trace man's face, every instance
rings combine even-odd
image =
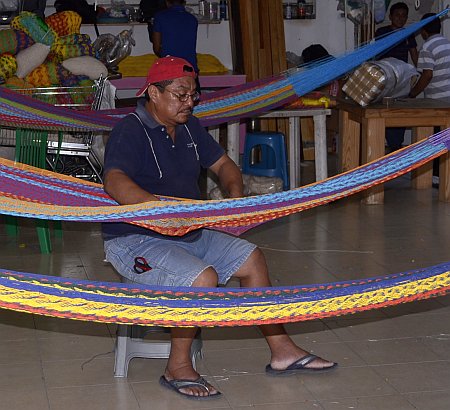
[[[155,113],[159,121],[167,125],[174,125],[186,123],[193,110],[195,104],[192,97],[196,96],[196,85],[195,80],[191,77],[182,77],[176,79],[161,92],[159,90],[155,95],[154,100]],[[186,99],[186,101],[181,101],[180,99]]]
[[[406,23],[408,18],[408,14],[407,10],[403,9],[396,9],[390,14],[391,26],[396,29],[403,28]]]

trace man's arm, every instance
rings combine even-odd
[[[161,57],[162,45],[162,37],[160,32],[157,32],[153,31],[152,34],[152,38],[153,50],[156,56]]]
[[[235,163],[227,156],[229,155],[223,154],[209,169],[216,174],[219,179],[222,188],[226,190],[230,198],[238,198],[243,196],[243,184],[242,175],[239,169]]]
[[[418,52],[416,47],[414,47],[409,49],[409,53],[412,61],[415,67],[416,66],[417,68],[418,58]]]
[[[151,201],[158,201],[159,199],[153,195],[139,187],[131,178],[120,169],[109,169],[104,177],[104,190],[115,200],[122,205],[134,204]]]
[[[423,70],[423,71],[419,79],[415,85],[410,92],[409,95],[410,98],[414,98],[422,92],[428,85],[433,77],[433,71],[431,70]]]

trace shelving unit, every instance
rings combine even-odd
[[[283,1],[283,18],[286,20],[308,20],[316,18],[316,0],[306,0],[302,1]]]

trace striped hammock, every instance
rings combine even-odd
[[[450,146],[450,128],[389,155],[350,171],[304,187],[278,193],[242,198],[211,201],[193,200],[184,200],[177,198],[161,197],[162,201],[153,201],[140,204],[119,206],[103,190],[101,185],[20,164],[16,166],[10,161],[0,158],[0,214],[42,219],[87,222],[127,222],[142,226],[167,235],[181,235],[200,228],[212,228],[239,234],[259,224],[337,200],[400,176],[447,152]]]
[[[177,288],[173,287],[157,288],[146,288],[140,285],[95,282],[9,271],[0,269],[0,308],[62,318],[111,323],[190,327],[188,326],[243,326],[304,321],[359,312],[443,295],[450,291],[450,262],[424,269],[372,278],[304,286],[265,288]]]
[[[195,107],[194,113],[200,120],[204,126],[209,126],[250,117],[281,106],[324,85],[354,69],[364,62],[382,53],[416,32],[430,21],[447,13],[448,8],[437,15],[413,24],[408,27],[392,33],[380,40],[363,46],[356,50],[343,55],[335,59],[328,59],[301,69],[296,69],[265,79],[256,81],[205,95],[199,105]],[[0,126],[54,130],[67,130],[100,132],[110,130],[124,114],[124,110],[111,110],[107,112],[93,111],[78,112],[64,107],[54,107],[53,105],[37,101],[28,96],[0,87]]]

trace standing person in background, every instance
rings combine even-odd
[[[378,28],[375,33],[375,38],[377,39],[399,29],[403,28],[407,22],[409,10],[408,6],[403,2],[399,2],[392,5],[390,10],[389,18],[392,24]],[[414,34],[402,42],[387,51],[387,52],[380,56],[380,58],[393,57],[405,62],[408,62],[408,55],[410,56],[414,65],[417,66],[418,57],[417,44]]]
[[[403,28],[407,22],[409,10],[408,6],[403,2],[399,2],[392,5],[390,8],[389,18],[392,24],[380,28],[376,30],[375,35],[376,39],[383,37],[392,32]],[[382,58],[392,57],[408,63],[408,55],[410,56],[414,65],[417,65],[418,58],[417,43],[414,36],[410,36],[405,40],[389,50],[379,57]],[[396,151],[398,149],[402,146],[404,138],[405,128],[403,127],[386,128],[386,140],[390,152]]]
[[[142,14],[143,20],[147,23],[148,27],[149,40],[152,42],[153,22],[155,14],[162,10],[166,9],[166,0],[140,0],[139,8]]]
[[[423,91],[425,98],[430,98],[444,100],[450,103],[450,42],[440,34],[441,30],[441,23],[438,17],[426,25],[421,30],[421,35],[425,41],[420,51],[417,68],[421,74],[419,79],[409,94],[410,98],[414,98]],[[435,15],[434,13],[426,13],[421,20]]]
[[[197,61],[197,53],[196,49],[198,22],[197,18],[190,13],[185,8],[185,0],[166,0],[167,9],[159,12],[154,16],[152,37],[153,51],[158,57],[173,56],[185,59],[193,66],[197,75],[196,80],[196,91],[200,93],[200,85],[198,79],[198,75],[199,71]]]
[[[424,92],[424,97],[441,100],[450,104],[450,42],[440,34],[441,30],[441,22],[439,18],[436,18],[422,28],[420,33],[423,39],[425,40],[420,51],[417,68],[421,74],[419,79],[410,92],[409,97],[414,98],[422,92]],[[438,186],[439,182],[439,161],[437,157],[433,162],[433,186]],[[422,20],[436,14],[427,12],[422,18]],[[439,132],[440,127],[434,127],[434,133]]]

